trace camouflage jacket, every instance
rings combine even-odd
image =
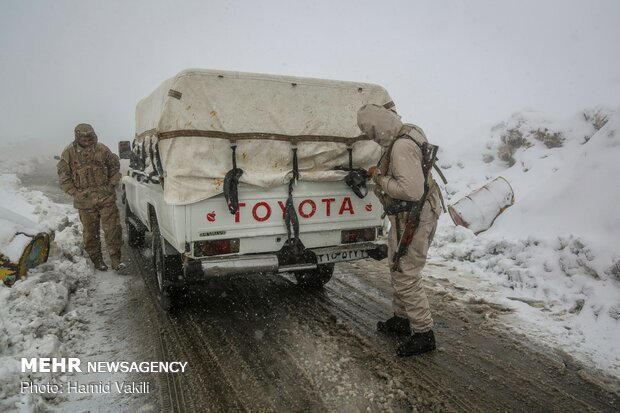
[[[79,209],[93,208],[104,203],[114,202],[116,198],[115,189],[121,179],[119,157],[103,144],[96,143],[84,149],[74,142],[65,148],[57,165],[59,180],[62,190],[74,198],[74,206]]]

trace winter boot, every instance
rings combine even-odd
[[[411,334],[411,330],[408,319],[394,314],[394,316],[389,319],[385,321],[379,321],[377,324],[377,331],[388,334],[400,334],[409,335]]]
[[[116,273],[121,275],[125,275],[127,267],[125,263],[121,262],[120,257],[120,255],[113,255],[112,257],[111,255],[112,268]]]
[[[116,268],[114,268],[115,272],[120,275],[127,275],[127,264],[120,262]]]
[[[436,349],[436,344],[434,334],[432,330],[422,333],[415,333],[408,338],[404,343],[397,348],[396,352],[399,357],[405,357],[425,353]]]
[[[99,258],[99,259],[92,260],[94,265],[95,269],[102,272],[108,271],[108,268],[103,259]]]

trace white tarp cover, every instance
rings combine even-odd
[[[240,181],[252,185],[269,188],[287,183],[292,175],[293,162],[292,141],[297,137],[304,137],[297,144],[300,179],[308,181],[327,181],[342,180],[347,172],[334,170],[338,166],[348,167],[347,141],[353,144],[353,166],[367,168],[375,164],[380,156],[380,147],[372,141],[354,141],[361,133],[357,126],[356,115],[358,108],[368,103],[383,105],[392,101],[387,92],[380,86],[362,83],[221,71],[192,69],[184,71],[165,82],[149,96],[138,103],[136,110],[136,134],[139,142],[146,140],[152,142],[158,137],[159,151],[165,175],[164,198],[168,204],[189,204],[221,193],[224,175],[232,168],[231,139],[237,138],[237,167],[244,171]],[[331,141],[313,142],[308,140],[324,137]]]

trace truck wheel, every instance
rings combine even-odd
[[[128,203],[125,206],[125,222],[127,230],[128,239],[128,243],[130,247],[135,248],[143,248],[145,241],[145,230],[136,228],[131,222],[130,217],[136,219],[130,209]]]
[[[161,235],[156,220],[152,225],[152,242],[153,264],[156,286],[157,300],[161,308],[165,311],[180,307],[184,300],[181,299],[184,289],[178,283],[179,276],[183,273],[182,263],[180,254],[166,255],[164,243],[166,242]]]
[[[332,277],[334,269],[334,264],[329,264],[319,265],[317,269],[309,271],[302,271],[294,273],[296,279],[299,286],[306,288],[320,288],[324,286]]]

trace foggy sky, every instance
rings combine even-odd
[[[0,141],[49,141],[61,148],[72,139],[74,125],[81,122],[92,123],[102,141],[115,147],[117,140],[133,138],[135,104],[166,79],[187,68],[206,68],[326,78],[379,83],[388,89],[405,121],[417,123],[425,129],[431,140],[443,144],[464,138],[467,130],[505,119],[513,112],[527,107],[565,115],[600,104],[620,107],[620,24],[620,0],[408,1],[323,1],[224,1],[29,1],[1,0],[0,11]]]

